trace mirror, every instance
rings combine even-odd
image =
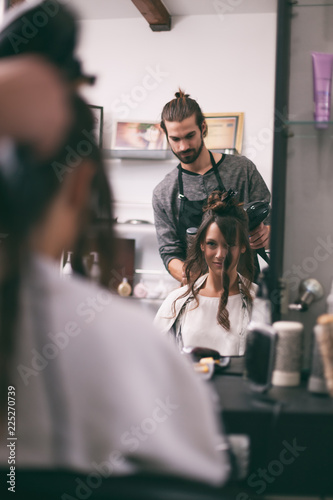
[[[83,89],[84,95],[90,104],[104,107],[103,147],[109,159],[114,126],[117,120],[142,121],[159,121],[162,108],[171,98],[180,85],[200,104],[204,114],[232,111],[244,112],[244,132],[242,153],[254,162],[269,188],[271,183],[273,141],[276,25],[277,0],[258,0],[219,2],[208,2],[204,0],[164,0],[164,4],[172,18],[171,30],[157,33],[152,31],[146,21],[131,1],[72,0],[69,5],[78,11],[81,34],[78,52],[87,73],[97,75],[96,86]],[[134,218],[153,222],[153,213],[151,203],[153,189],[178,162],[173,156],[165,160],[130,160],[108,159],[109,173],[115,196],[115,213],[120,223]],[[137,267],[145,269],[148,264],[150,269],[162,272],[164,268],[155,248],[147,260],[143,256]]]
[[[81,35],[78,52],[87,73],[97,75],[96,85],[82,90],[90,105],[102,106],[104,111],[103,147],[109,159],[115,121],[159,121],[162,108],[180,86],[197,100],[205,114],[233,111],[244,112],[244,132],[242,153],[254,162],[269,188],[271,184],[272,154],[273,146],[276,25],[277,0],[258,0],[217,2],[202,0],[164,0],[164,5],[172,16],[171,31],[155,33],[131,1],[71,0],[70,5],[78,11]],[[107,163],[115,197],[115,214],[120,223],[134,218],[154,222],[151,201],[153,189],[176,164],[177,160],[172,157],[165,160],[133,160],[108,159]],[[166,273],[158,252],[153,226],[144,228],[150,244],[146,246],[139,228],[128,228],[126,224],[117,224],[121,238],[135,238],[138,257],[136,267],[143,270],[156,271],[155,275],[137,274],[134,285],[142,281],[154,291],[160,286],[161,277],[167,283],[163,290],[172,288],[174,281]],[[159,304],[157,299],[151,306],[156,311]]]
[[[148,24],[131,1],[72,0],[69,5],[77,10],[82,34],[78,51],[87,73],[96,74],[98,78],[96,86],[82,90],[90,105],[103,107],[104,115],[103,148],[110,152],[113,126],[117,120],[159,120],[161,108],[169,100],[180,85],[198,101],[205,114],[235,110],[245,113],[245,123],[242,153],[254,161],[269,187],[271,183],[275,58],[276,0],[239,2],[234,0],[227,2],[207,2],[203,0],[165,0],[164,4],[172,17],[172,31],[157,33],[150,30]],[[121,223],[134,218],[153,222],[151,202],[152,190],[177,161],[173,159],[162,161],[116,160],[110,159],[108,164],[115,195],[115,214]],[[147,256],[147,248],[140,252],[140,268],[163,272],[163,266],[154,244],[152,254]]]

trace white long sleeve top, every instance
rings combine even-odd
[[[21,305],[15,359],[10,381],[16,392],[16,467],[67,468],[89,473],[107,469],[112,474],[128,474],[139,471],[164,472],[223,486],[231,472],[226,452],[216,450],[224,436],[215,414],[209,392],[174,345],[154,331],[151,318],[147,316],[129,300],[109,293],[79,277],[64,281],[59,278],[59,267],[47,258],[34,258],[30,271],[26,273],[22,284]],[[0,434],[0,464],[8,467],[7,427]]]

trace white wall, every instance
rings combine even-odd
[[[89,103],[105,107],[103,148],[111,148],[112,125],[116,119],[141,120],[159,120],[161,110],[164,104],[171,99],[179,85],[197,99],[204,113],[216,112],[243,111],[245,115],[243,153],[254,161],[269,187],[271,182],[275,63],[276,14],[231,14],[220,17],[216,15],[177,17],[172,19],[173,25],[171,32],[153,33],[144,18],[81,21],[81,40],[78,53],[84,62],[85,71],[98,75],[97,85],[83,91]],[[161,161],[109,160],[108,165],[116,201],[116,213],[120,220],[139,217],[152,221],[151,197],[153,188],[176,163],[175,161]],[[129,104],[124,104],[125,95],[130,98]],[[160,76],[153,77],[154,72]]]
[[[2,23],[4,12],[4,0],[0,0],[0,24]]]

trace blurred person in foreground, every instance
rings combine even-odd
[[[115,475],[131,474],[144,471],[169,474],[217,485],[224,485],[231,473],[225,438],[219,426],[207,388],[195,375],[190,365],[180,358],[175,346],[156,335],[150,318],[133,305],[130,311],[128,302],[89,282],[84,276],[83,257],[89,245],[89,232],[102,213],[105,232],[96,238],[106,284],[112,269],[111,195],[98,148],[91,134],[94,119],[85,103],[69,91],[59,72],[42,59],[26,55],[0,61],[0,105],[5,104],[6,113],[0,116],[1,139],[10,139],[16,147],[9,149],[3,141],[0,147],[0,234],[5,236],[0,244],[0,464],[5,470],[8,466],[7,396],[14,393],[16,403],[16,468],[65,469],[86,473],[96,472]],[[57,112],[50,101],[42,109],[39,95],[24,88],[21,72],[28,66],[40,69],[39,78],[47,77],[61,105]],[[60,278],[60,261],[63,250],[74,249],[74,266],[79,273],[66,282]],[[68,155],[69,148],[75,151],[84,143],[87,151],[73,164]],[[47,132],[44,128],[57,115],[57,119]],[[15,112],[20,101],[20,113]]]

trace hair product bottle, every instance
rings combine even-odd
[[[314,329],[315,331],[316,339],[318,342],[320,352],[323,364],[324,373],[327,389],[330,396],[333,397],[333,314],[323,314],[317,318],[317,324]]]
[[[328,128],[328,123],[330,119],[331,107],[331,92],[332,78],[333,58],[332,54],[317,52],[312,52],[313,74],[313,81],[314,117],[316,123],[315,127],[318,129]]]
[[[312,349],[311,371],[308,383],[308,391],[319,394],[328,394],[328,390],[324,370],[323,359],[319,345],[318,339],[322,333],[323,328],[320,324],[315,326],[312,336],[312,342],[313,340]],[[331,290],[326,300],[327,306],[327,312],[326,319],[330,317],[333,318],[333,281],[332,283]],[[321,322],[324,316],[325,319],[325,315],[323,315],[320,320]]]
[[[66,262],[63,268],[61,273],[61,277],[64,279],[68,279],[73,275],[73,271],[71,263],[71,260],[72,252],[67,252],[67,257]]]
[[[130,284],[128,283],[128,279],[124,277],[122,281],[119,285],[117,289],[119,295],[126,297],[130,295],[132,290],[132,288]]]
[[[273,326],[278,335],[275,356],[274,369],[272,379],[272,384],[276,386],[296,386],[300,384],[303,352],[303,325],[301,322],[291,321],[278,321],[273,324]]]
[[[143,280],[139,280],[141,281],[134,287],[133,291],[133,295],[139,298],[143,298],[147,297],[148,292],[147,288],[144,283]]]
[[[311,367],[311,371],[309,379],[307,388],[309,392],[313,393],[322,394],[328,394],[328,391],[326,382],[324,372],[323,362],[317,338],[316,333],[317,326],[314,327],[313,338],[312,354]],[[319,329],[320,332],[320,326]]]
[[[99,284],[101,273],[99,265],[98,254],[97,252],[91,252],[91,255],[93,255],[93,262],[89,273],[91,280]]]

